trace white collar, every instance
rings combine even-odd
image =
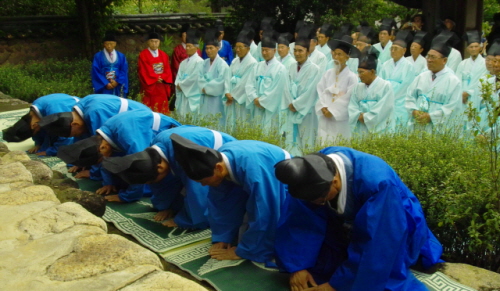
[[[186,43],[181,43],[184,49],[186,49]]]
[[[159,55],[159,51],[158,49],[154,50],[151,50],[149,47],[148,49],[152,55],[154,57],[158,57]]]
[[[110,63],[114,63],[116,61],[117,57],[115,49],[110,53],[105,49],[103,49],[104,54],[106,58]],[[110,55],[111,53],[112,57],[111,59]]]
[[[231,181],[236,183],[238,184],[240,183],[236,180],[230,164],[229,160],[225,154],[221,152],[220,153],[221,155],[228,171],[229,177]]]
[[[331,158],[334,163],[336,168],[339,173],[341,182],[341,188],[340,192],[338,196],[336,211],[339,214],[343,214],[345,210],[346,203],[347,197],[347,181],[345,167],[343,159],[338,155],[336,154],[329,154],[328,157]]]

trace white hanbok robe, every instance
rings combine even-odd
[[[472,101],[472,99],[475,94],[475,90],[477,90],[480,78],[487,73],[487,71],[485,63],[485,59],[480,55],[478,55],[475,61],[470,58],[463,60],[459,65],[456,72],[457,77],[461,80],[462,86],[462,92],[465,92],[469,94],[469,101]],[[462,106],[464,110],[467,108],[467,103],[464,105],[462,101]]]
[[[348,106],[350,98],[349,89],[359,82],[357,75],[350,71],[348,67],[346,67],[338,74],[335,69],[328,70],[323,76],[317,86],[318,96],[318,101],[315,106],[315,111],[318,117],[318,126],[317,141],[322,144],[333,143],[339,137],[348,139],[351,135],[349,124]],[[333,116],[330,119],[324,116],[321,109],[327,107]]]
[[[306,148],[313,148],[315,142],[318,125],[318,118],[315,112],[314,108],[318,98],[317,85],[322,76],[319,71],[319,67],[307,59],[301,67],[300,71],[297,71],[298,67],[298,63],[296,62],[290,66],[289,70],[290,82],[290,95],[291,99],[286,107],[291,103],[297,111],[293,112],[287,108],[287,116],[286,123],[287,134],[286,136],[287,148],[293,155],[302,154]]]
[[[462,60],[462,56],[460,52],[454,48],[452,48],[446,64],[446,66],[450,68],[455,74],[457,71],[458,66]]]
[[[293,63],[296,63],[296,60],[289,54],[284,58],[278,57],[278,59],[285,67],[288,70]]]
[[[313,52],[311,52],[308,58],[310,61],[318,66],[320,70],[320,74],[323,74],[326,70],[326,66],[328,62],[328,61],[325,55],[317,50],[316,48]]]
[[[289,44],[290,52],[290,54],[294,60],[295,58],[294,54],[295,42],[293,42]]]
[[[322,46],[318,44],[315,49],[316,50],[317,50],[325,55],[328,61],[330,61],[332,60],[332,56],[330,47],[326,44]]]
[[[387,61],[392,58],[391,55],[392,40],[391,42],[390,39],[384,48],[383,49],[381,43],[377,43],[372,46],[377,49],[379,51],[378,62],[378,68],[380,68],[382,64],[383,64]]]
[[[199,112],[201,97],[201,91],[199,79],[202,71],[203,71],[204,60],[196,53],[181,62],[175,81],[176,89],[176,100],[175,104],[177,113],[182,116],[183,116],[189,113],[196,114]],[[177,85],[181,88],[181,90],[177,89]]]
[[[252,80],[247,83],[246,90],[248,98],[247,103],[247,107],[252,114],[253,121],[258,124],[260,123],[264,132],[270,132],[274,129],[279,130],[279,116],[283,106],[283,98],[289,98],[287,95],[289,91],[289,82],[288,71],[275,57],[268,62],[263,61],[254,66],[254,70]],[[254,100],[259,97],[259,102],[263,109],[254,105]]]
[[[425,58],[421,55],[419,55],[415,61],[412,56],[405,57],[414,67],[415,76],[417,76],[424,71],[428,70],[427,66],[427,62]]]
[[[351,89],[350,93],[351,97],[349,105],[349,122],[353,136],[387,132],[394,128],[394,95],[391,83],[377,76],[373,82],[368,86],[363,83],[359,83]],[[361,112],[363,115],[364,123],[358,121]]]
[[[254,58],[254,60],[256,55],[257,55],[258,50],[258,46],[252,39],[252,43],[250,45],[250,53]]]
[[[414,67],[406,58],[402,57],[396,64],[392,58],[384,63],[378,76],[386,81],[390,82],[394,95],[394,115],[396,126],[403,126],[406,128],[409,118],[405,105],[406,95],[408,87],[415,78]]]
[[[226,103],[227,99],[225,96],[222,98],[224,105],[226,120],[226,125],[232,127],[239,121],[248,121],[249,117],[249,112],[247,108],[247,102],[248,98],[246,89],[246,85],[252,82],[254,67],[256,66],[257,62],[249,52],[242,60],[238,57],[235,58],[230,66],[230,70],[232,75],[230,79],[226,79],[226,83],[225,87],[227,92],[225,93],[230,93],[234,99],[232,103],[228,105]]]
[[[200,105],[200,116],[209,115],[222,114],[221,123],[224,121],[224,112],[222,98],[226,91],[225,86],[226,80],[231,78],[231,73],[228,64],[222,59],[217,54],[212,64],[210,64],[210,58],[204,60],[204,64],[202,74],[200,77],[200,88],[205,90],[204,94],[202,93]]]
[[[410,117],[408,125],[416,129],[421,129],[430,132],[437,126],[455,127],[461,123],[461,117],[457,121],[456,116],[464,113],[461,106],[462,94],[461,82],[450,68],[446,67],[437,73],[434,81],[432,81],[432,72],[428,70],[420,74],[412,83],[408,88],[405,105]],[[432,122],[422,126],[416,123],[412,114],[414,110],[417,110],[429,113]]]

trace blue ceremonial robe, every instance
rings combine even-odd
[[[421,259],[422,264],[426,269],[439,262],[442,251],[442,247],[427,226],[422,208],[418,200],[389,165],[377,157],[351,149],[342,147],[329,147],[319,151],[332,158],[337,167],[341,169],[342,188],[337,199],[321,206],[291,198],[287,213],[283,213],[281,223],[276,233],[276,251],[278,265],[281,269],[291,273],[307,269],[314,277],[318,285],[327,282],[338,291],[392,290],[409,291],[423,291],[428,289],[415,278],[409,269]]]
[[[392,45],[392,40],[391,42],[390,39],[383,49],[381,43],[377,43],[372,46],[377,49],[379,52],[378,60],[378,64],[377,71],[381,66],[383,64],[387,61],[392,58],[390,53]]]
[[[463,122],[463,120],[460,115],[464,113],[461,106],[462,94],[461,82],[456,76],[450,68],[446,67],[436,74],[436,78],[432,82],[432,72],[428,70],[417,76],[408,89],[405,105],[408,111],[409,121],[408,125],[412,127],[425,130],[431,132],[435,125],[444,126],[451,128]],[[422,126],[416,123],[412,115],[414,110],[417,110],[429,113],[432,122]]]
[[[108,54],[105,49],[95,54],[92,65],[91,74],[94,93],[99,94],[110,94],[126,98],[128,93],[128,64],[125,55],[115,50],[111,53],[115,56],[114,62],[111,62]],[[110,90],[106,89],[106,85],[109,83],[109,78],[114,80],[120,85]]]
[[[468,101],[472,101],[472,99],[475,94],[475,90],[478,88],[479,80],[487,71],[485,63],[485,59],[479,54],[474,62],[471,57],[464,60],[459,64],[457,69],[456,74],[462,85],[462,91],[469,94]],[[467,107],[467,103],[463,104],[462,101],[462,107],[465,113]]]
[[[218,55],[225,61],[228,66],[232,63],[234,56],[231,45],[228,41],[224,40],[222,40],[221,45],[219,48]],[[208,59],[208,57],[205,50],[205,45],[204,45],[202,53],[202,58],[204,59]]]
[[[421,73],[427,70],[428,70],[427,65],[427,60],[421,55],[419,55],[417,59],[418,60],[414,60],[412,56],[405,57],[414,67],[415,76],[417,76]]]
[[[378,75],[383,79],[390,82],[392,88],[394,93],[394,118],[396,122],[396,126],[403,126],[406,128],[409,119],[408,112],[405,107],[405,103],[407,90],[412,81],[415,79],[414,67],[406,58],[402,57],[396,64],[392,58],[384,63],[379,74]]]
[[[226,80],[231,78],[231,73],[227,64],[217,55],[211,65],[209,59],[204,60],[203,70],[199,80],[200,84],[200,88],[205,90],[205,93],[201,95],[200,110],[200,116],[221,114],[222,115],[220,120],[222,124],[224,120],[224,111],[222,99],[226,91],[225,86]]]
[[[352,88],[350,92],[350,100],[348,108],[349,124],[353,135],[364,135],[368,133],[379,133],[391,131],[394,127],[394,106],[395,108],[394,94],[391,83],[378,77],[368,86],[363,83],[359,83]],[[364,124],[357,120],[362,112],[363,114]]]
[[[199,110],[201,98],[201,91],[199,79],[202,74],[204,62],[202,58],[196,53],[181,62],[179,68],[175,82],[176,88],[176,100],[175,105],[177,114],[183,116],[189,113],[192,114],[197,114]],[[182,90],[177,89],[178,85]]]
[[[285,94],[289,94],[289,80],[288,71],[275,57],[268,62],[263,61],[255,65],[253,74],[254,78],[251,82],[247,83],[246,91],[248,95],[247,107],[253,114],[253,119],[257,124],[261,124],[262,129],[267,132],[278,129],[279,125],[279,116],[282,109],[283,101],[290,97]],[[254,105],[254,99],[259,98],[259,103],[264,108],[260,108]]]
[[[231,104],[227,104],[227,99],[225,95],[222,98],[224,106],[226,120],[226,124],[231,130],[239,122],[248,122],[250,112],[247,107],[248,96],[246,86],[249,83],[253,82],[254,73],[253,72],[257,62],[249,52],[243,59],[236,57],[230,67],[231,75],[232,75],[230,79],[226,79],[225,89],[226,93],[230,93],[234,100]]]
[[[74,105],[80,101],[80,98],[61,93],[57,93],[40,97],[35,100],[30,107],[33,112],[40,118],[53,114],[71,111]],[[72,144],[74,139],[75,138],[69,137],[71,138],[51,136],[44,130],[42,129],[36,134],[32,138],[36,146],[40,146],[37,152],[46,152],[46,156],[57,156],[57,151],[59,146]]]
[[[259,141],[244,140],[246,141],[236,141],[225,144],[219,150],[228,169],[230,180],[225,180],[217,187],[210,187],[208,197],[209,221],[212,232],[212,242],[234,243],[240,237],[235,253],[242,258],[262,263],[272,261],[273,255],[275,232],[282,212],[289,198],[286,188],[275,176],[274,171],[275,164],[289,157],[288,153],[279,147]],[[248,225],[243,224],[248,217]]]
[[[289,68],[290,84],[290,93],[291,99],[289,103],[293,105],[297,112],[293,112],[287,108],[288,115],[286,121],[287,135],[286,133],[287,149],[293,153],[299,154],[308,148],[313,148],[315,143],[318,124],[318,118],[314,110],[318,98],[317,85],[322,76],[319,71],[319,67],[311,62],[310,60],[306,60],[298,72],[298,63],[294,62]]]
[[[142,151],[149,146],[154,137],[159,133],[165,130],[182,125],[179,122],[172,118],[159,113],[144,110],[130,111],[121,113],[107,120],[102,127],[95,131],[113,147],[114,155],[130,155]],[[149,187],[143,187],[146,185],[128,185],[127,189],[120,189],[118,195],[121,201],[131,202],[141,199],[145,193],[149,193]]]
[[[150,184],[153,195],[151,199],[155,208],[161,210],[171,209],[178,212],[174,219],[175,223],[180,227],[201,229],[208,228],[207,207],[207,203],[209,187],[205,186],[188,178],[183,169],[178,163],[175,158],[171,139],[170,138],[171,134],[175,133],[200,145],[212,148],[218,150],[223,144],[237,140],[230,135],[205,128],[192,126],[180,126],[163,132],[157,135],[151,144],[167,162],[170,168],[170,174],[158,183]]]

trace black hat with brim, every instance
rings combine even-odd
[[[163,41],[163,38],[159,33],[155,32],[151,32],[147,35],[146,40],[147,41],[151,39],[157,39],[161,41]]]
[[[352,46],[352,41],[353,41],[351,37],[347,35],[343,35],[340,39],[333,39],[328,41],[328,45],[332,51],[336,49],[340,49],[350,56],[350,57],[357,58],[360,56],[360,52],[353,44]]]
[[[217,151],[211,148],[199,145],[177,134],[172,134],[170,137],[172,141],[174,151],[175,159],[181,166],[188,177],[193,180],[201,180],[201,179],[213,176],[215,167],[218,162],[222,161],[222,155]]]
[[[47,131],[50,135],[54,136],[65,137],[71,137],[71,124],[73,120],[73,116],[71,112],[63,112],[61,113],[51,114],[40,119],[39,123],[38,123],[40,127]]]
[[[33,136],[33,133],[31,127],[31,117],[29,113],[28,113],[10,127],[2,130],[2,137],[5,141],[10,142],[21,142]]]
[[[93,136],[68,145],[59,147],[57,157],[64,161],[65,163],[70,164],[81,167],[87,167],[98,164],[100,159],[102,156],[99,151],[100,141],[99,136]]]
[[[313,201],[328,194],[329,191],[336,172],[333,161],[328,157],[323,154],[318,153],[304,156],[305,157],[295,157],[291,159],[281,161],[275,165],[275,174],[278,180],[288,185],[288,190],[291,195],[296,198],[308,201]]]
[[[161,163],[161,157],[157,151],[153,148],[147,148],[146,150],[122,157],[116,157],[104,158],[102,165],[109,172],[116,175],[129,184],[145,184],[154,180],[155,180],[158,175],[158,164]]]

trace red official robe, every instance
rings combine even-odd
[[[172,56],[171,69],[173,77],[174,82],[175,82],[177,74],[180,64],[183,60],[187,59],[188,57],[186,50],[181,43],[175,47]],[[201,52],[198,48],[197,54],[201,57]]]
[[[141,92],[143,96],[142,102],[154,111],[161,113],[168,114],[170,113],[169,108],[169,103],[168,103],[171,92],[170,85],[163,83],[157,83],[158,79],[161,77],[164,82],[169,83],[173,83],[172,75],[168,55],[164,52],[158,49],[158,56],[155,58],[147,48],[140,53],[138,61],[138,73],[141,85]]]

